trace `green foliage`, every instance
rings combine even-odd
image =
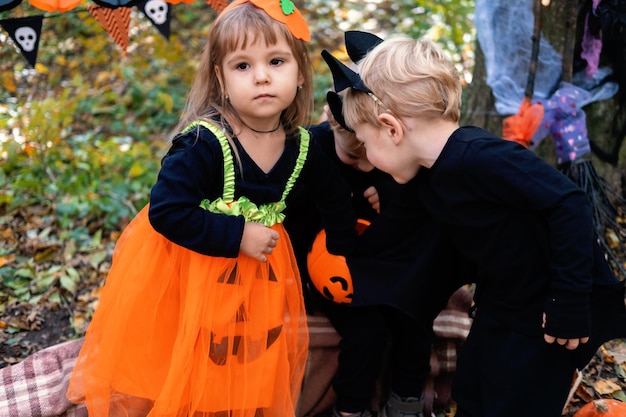
[[[169,43],[140,13],[133,13],[131,26],[137,29],[125,55],[92,17],[84,10],[54,15],[45,21],[36,70],[27,68],[23,59],[12,47],[0,50],[0,79],[4,88],[0,89],[0,236],[0,311],[17,302],[51,305],[67,305],[78,297],[82,286],[101,286],[104,277],[100,266],[110,259],[114,237],[147,201],[150,188],[154,182],[169,133],[178,119],[196,63],[193,58],[200,48],[206,25],[215,15],[206,5],[200,4],[179,9],[180,20],[190,23],[182,35],[173,35]],[[27,6],[12,11],[16,17],[41,13]],[[189,36],[191,42],[179,42],[176,38]],[[204,13],[206,20],[197,19]]]
[[[63,229],[73,227],[77,219],[101,222],[108,230],[116,227],[120,219],[133,215],[137,205],[146,204],[146,192],[154,180],[157,167],[153,146],[149,142],[136,140],[129,136],[119,136],[105,135],[94,130],[81,134],[74,133],[72,127],[82,115],[78,105],[84,105],[84,101],[79,92],[71,97],[69,88],[60,92],[58,97],[51,97],[35,102],[30,102],[22,111],[27,110],[28,117],[15,117],[12,121],[24,136],[7,138],[0,149],[6,149],[7,157],[1,168],[0,197],[7,211],[34,205],[52,206],[55,210],[56,225]],[[59,101],[64,102],[63,106],[58,105]]]
[[[97,254],[102,252],[102,246],[92,244],[97,237],[118,230],[123,221],[133,216],[147,202],[147,192],[154,181],[158,161],[155,156],[160,148],[153,143],[128,136],[106,135],[96,129],[80,133],[74,131],[86,113],[85,102],[89,101],[83,91],[66,87],[53,96],[37,101],[29,102],[2,122],[18,130],[21,134],[4,138],[0,145],[2,160],[0,167],[0,207],[6,215],[0,218],[0,231],[20,230],[22,234],[14,239],[4,239],[0,247],[13,260],[0,269],[0,287],[9,297],[1,302],[26,301],[62,304],[66,298],[72,299],[76,294],[81,276],[71,261],[75,252],[72,248],[77,245],[96,259]],[[24,223],[16,223],[16,217],[22,219]]]

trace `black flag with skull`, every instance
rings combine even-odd
[[[0,21],[0,25],[6,30],[22,54],[34,69],[36,63],[39,43],[42,27],[43,15],[34,16],[19,18],[5,19]]]
[[[171,4],[166,2],[165,0],[142,0],[136,5],[139,9],[151,22],[168,41],[170,36],[170,12]]]

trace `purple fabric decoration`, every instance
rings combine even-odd
[[[603,46],[602,37],[602,32],[600,31],[597,38],[592,34],[590,33],[588,25],[589,15],[587,15],[585,19],[585,24],[583,37],[581,43],[581,58],[585,59],[587,63],[585,70],[586,76],[593,77],[598,70],[600,55]]]
[[[581,107],[581,103],[587,102],[589,94],[588,91],[567,83],[562,83],[560,88],[544,104],[545,113],[543,123],[549,125],[549,129],[554,141],[555,151],[557,159],[557,164],[561,164],[578,160],[591,152],[589,140],[586,125],[586,115]]]

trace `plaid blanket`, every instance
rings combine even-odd
[[[70,403],[65,396],[72,370],[84,339],[77,339],[49,347],[33,354],[17,364],[0,369],[0,417],[88,417],[84,406]],[[303,383],[302,394],[298,404],[297,417],[314,416],[331,407],[335,399],[331,384],[337,365],[339,336],[325,316],[310,315],[308,319],[310,338],[309,358]],[[466,338],[471,322],[466,312],[472,297],[467,290],[461,290],[453,295],[447,308],[443,310],[435,320],[434,329],[437,338],[431,359],[431,378],[426,394],[427,406],[449,400],[448,378],[455,370],[458,344]]]
[[[74,405],[67,400],[65,393],[68,387],[69,378],[83,341],[81,338],[59,344],[37,352],[15,365],[0,369],[0,417],[50,417],[54,416],[75,417],[87,417],[86,409],[81,405]]]

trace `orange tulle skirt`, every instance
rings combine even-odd
[[[237,259],[204,256],[172,243],[154,230],[149,223],[146,206],[123,232],[115,248],[112,266],[71,378],[67,396],[74,403],[85,401],[90,417],[144,416],[254,417],[293,417],[306,363],[308,344],[308,336],[300,277],[289,239],[281,223],[271,227],[281,234],[266,264],[241,254]]]

